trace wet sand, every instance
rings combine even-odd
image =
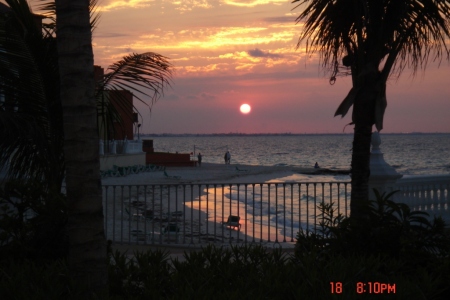
[[[170,176],[176,176],[181,178],[167,178],[162,171],[146,172],[135,174],[131,174],[124,177],[108,177],[103,179],[101,183],[108,185],[113,185],[122,184],[126,185],[153,184],[168,184],[213,183],[262,183],[277,178],[288,176],[296,173],[301,174],[324,174],[324,169],[315,169],[312,167],[273,166],[262,166],[240,165],[231,164],[231,165],[207,163],[203,163],[201,167],[166,167],[166,173]]]
[[[231,184],[262,183],[276,179],[286,177],[295,174],[324,174],[324,170],[311,167],[271,166],[230,165],[220,164],[204,163],[199,167],[167,167],[165,171],[169,177],[165,176],[163,171],[143,172],[136,174],[131,174],[124,177],[107,177],[102,180],[103,185],[160,185],[183,184]],[[152,249],[161,248],[169,250],[172,258],[176,257],[180,259],[184,256],[184,251],[191,251],[200,249],[202,245],[183,244],[181,245],[171,243],[170,245],[115,245],[114,248],[124,251],[128,250],[130,256],[134,250]],[[205,205],[204,196],[195,191],[194,197],[201,200],[194,204],[186,204],[193,207],[193,216],[205,221],[201,226],[212,228],[216,227],[220,230],[222,220],[211,221],[203,210],[203,206],[199,212],[197,205]],[[171,194],[169,207],[174,208],[179,208],[184,205],[181,200],[177,200]],[[121,205],[122,199],[108,197],[109,208],[112,207],[111,203],[115,201],[116,206]],[[243,233],[247,232],[243,229],[240,233],[239,238],[251,241],[252,237]],[[272,243],[266,243],[266,247],[279,247],[280,245]],[[139,199],[139,195],[133,192],[129,196]],[[197,234],[201,234],[201,227],[199,227]],[[111,220],[107,220],[108,224],[112,224]],[[226,248],[230,245],[223,244]],[[284,243],[283,248],[288,245]],[[233,231],[228,234],[235,234]],[[249,229],[252,224],[248,224]],[[195,232],[190,232],[191,236]],[[185,217],[189,219],[190,215]]]

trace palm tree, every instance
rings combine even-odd
[[[359,217],[363,215],[359,207],[369,197],[368,184],[370,173],[370,145],[373,124],[379,132],[383,127],[383,118],[386,106],[386,82],[390,76],[399,76],[406,67],[411,68],[414,76],[418,70],[426,68],[429,59],[438,60],[449,59],[449,50],[446,44],[450,35],[450,0],[444,0],[309,0],[293,0],[298,5],[294,8],[303,7],[302,11],[295,21],[304,25],[297,46],[306,41],[306,50],[309,55],[319,53],[322,67],[330,73],[330,83],[334,84],[337,75],[352,75],[352,88],[338,108],[335,114],[344,117],[353,104],[352,122],[350,124],[354,125],[354,135],[351,168],[352,191],[351,196],[351,217]]]
[[[102,293],[106,290],[107,274],[106,247],[103,224],[102,192],[99,171],[97,116],[94,86],[95,86],[89,8],[89,0],[56,0],[56,22],[61,101],[63,113],[64,133],[64,149],[66,168],[66,185],[69,217],[68,222],[68,231],[70,247],[69,256],[69,266],[73,276],[78,281],[89,285],[89,290],[98,293]]]
[[[91,285],[93,291],[101,291],[106,281],[106,246],[103,228],[102,194],[99,172],[97,113],[97,103],[101,97],[96,98],[91,40],[91,30],[97,18],[92,16],[94,0],[71,0],[43,1],[46,14],[50,19],[50,23],[40,24],[41,17],[33,15],[26,0],[6,0],[8,6],[0,5],[0,167],[9,161],[9,177],[42,182],[49,189],[60,191],[65,174],[69,216],[69,234],[70,244],[69,261],[74,275]],[[97,84],[103,89],[118,89],[126,86],[136,90],[142,87],[146,89],[141,95],[151,96],[149,107],[155,101],[169,81],[171,74],[171,67],[166,58],[158,54],[133,54],[123,60]],[[140,100],[148,102],[141,96]]]
[[[162,94],[165,87],[170,86],[170,80],[172,76],[172,66],[166,57],[156,53],[150,52],[140,54],[131,54],[124,57],[119,61],[108,67],[106,74],[96,82],[96,92],[98,119],[98,125],[101,135],[106,137],[115,130],[114,122],[121,122],[123,118],[133,119],[132,115],[122,114],[118,114],[117,107],[124,106],[126,100],[122,97],[123,93],[115,93],[115,104],[108,100],[108,92],[113,91],[130,90],[134,92],[132,96],[151,109],[153,104],[157,101]],[[134,108],[135,112],[138,109]]]
[[[5,0],[8,6],[0,4],[0,167],[9,164],[8,179],[30,179],[44,183],[46,189],[60,190],[64,179],[65,165],[63,150],[63,128],[59,84],[58,55],[56,45],[57,38],[56,33],[55,0],[43,0],[41,6],[42,15],[33,14],[26,0]],[[170,83],[172,72],[172,66],[164,56],[151,52],[140,54],[131,54],[109,67],[105,75],[96,85],[97,112],[99,122],[113,123],[122,120],[115,112],[115,108],[107,103],[99,91],[126,89],[133,91],[136,98],[151,107]],[[96,0],[89,0],[91,28],[95,28],[99,17],[95,12]],[[46,22],[41,21],[45,18]]]
[[[45,183],[48,188],[60,189],[64,175],[63,139],[62,120],[59,90],[59,74],[55,39],[49,31],[42,31],[40,27],[41,17],[33,14],[25,0],[6,0],[8,6],[1,4],[0,29],[0,167],[9,164],[9,178],[20,179],[35,179]]]

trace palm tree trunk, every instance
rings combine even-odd
[[[360,207],[369,200],[369,187],[370,165],[370,148],[371,142],[372,126],[362,125],[355,123],[352,158],[351,167],[351,183],[352,187],[350,209],[352,218],[362,218],[364,215]]]
[[[354,103],[352,120],[355,124],[351,168],[351,181],[352,187],[350,208],[351,210],[351,217],[356,219],[365,217],[361,207],[369,201],[369,188],[370,166],[370,151],[372,131],[373,124],[375,123],[375,105],[379,89],[378,90],[379,83],[377,79],[378,72],[376,71],[366,73],[365,76],[360,76],[359,79],[360,88]]]
[[[97,293],[98,295],[106,291],[107,273],[106,246],[103,223],[102,192],[99,170],[98,137],[96,114],[96,104],[94,94],[94,79],[93,56],[91,41],[91,29],[89,17],[89,0],[56,0],[57,26],[57,39],[59,63],[61,82],[61,98],[63,110],[64,133],[65,141],[64,148],[66,164],[66,184],[69,218],[68,231],[70,244],[69,255],[69,264],[72,274],[75,278],[89,287],[87,294]]]

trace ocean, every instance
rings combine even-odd
[[[186,204],[207,213],[209,221],[214,221],[216,217],[216,207],[220,214],[219,218],[225,218],[229,215],[240,215],[242,222],[250,222],[252,231],[258,230],[275,238],[294,237],[300,228],[308,230],[315,226],[314,216],[318,214],[317,205],[321,202],[332,203],[339,212],[345,215],[349,214],[350,185],[341,183],[329,184],[316,184],[310,182],[350,182],[349,175],[314,175],[294,174],[284,178],[275,178],[270,181],[271,185],[261,186],[255,185],[227,186],[223,189],[204,188],[205,194],[198,201]],[[202,153],[204,162],[215,163],[224,163],[223,157],[226,151],[231,151],[231,164],[313,167],[316,161],[323,168],[348,170],[350,166],[353,135],[349,134],[321,134],[319,135],[222,135],[200,136],[156,136],[143,138],[153,139],[155,151],[187,153]],[[450,134],[381,134],[381,150],[384,154],[385,161],[395,168],[400,174],[411,175],[450,174]],[[215,201],[216,198],[223,201]]]
[[[318,134],[316,135],[210,135],[164,136],[142,137],[146,139],[153,139],[155,151],[166,152],[195,153],[202,152],[203,162],[214,163],[224,163],[224,154],[228,149],[231,154],[231,164],[238,164],[272,166],[288,166],[313,167],[316,161],[321,168],[336,169],[350,169],[353,134]],[[450,134],[426,134],[380,134],[381,140],[380,148],[384,155],[385,161],[396,169],[401,175],[450,174]]]

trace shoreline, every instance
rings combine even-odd
[[[330,176],[338,174],[325,169],[315,169],[311,167],[275,166],[260,166],[236,164],[229,164],[204,163],[199,167],[167,167],[165,171],[170,177],[166,177],[163,171],[143,172],[136,174],[131,174],[124,177],[108,177],[102,179],[102,185],[112,187],[116,185],[123,186],[127,192],[120,196],[109,194],[106,200],[108,208],[108,224],[111,226],[120,221],[117,217],[124,214],[121,210],[114,212],[114,207],[120,208],[133,200],[141,201],[142,194],[139,190],[139,186],[152,185],[158,190],[156,202],[164,205],[160,210],[184,210],[192,212],[183,219],[190,224],[192,215],[201,222],[193,227],[198,230],[185,232],[191,236],[185,236],[188,240],[193,238],[194,242],[201,237],[203,228],[217,228],[218,232],[221,231],[222,222],[226,221],[226,216],[221,219],[213,220],[208,218],[208,214],[205,210],[208,200],[208,184],[213,189],[213,185],[244,184],[274,183],[283,181],[292,182],[305,173],[305,179],[319,179],[326,171]],[[173,189],[178,185],[186,185],[189,190],[190,185],[201,185],[201,188],[193,188],[192,201],[185,201],[186,199],[177,198]],[[244,228],[253,228],[253,224],[242,215],[241,221],[243,225],[243,230],[236,236],[240,240],[252,240],[252,234]],[[164,222],[158,221],[151,226],[154,238],[158,239]],[[144,224],[139,225],[134,221],[130,223],[126,221],[124,231],[144,228]],[[175,242],[167,245],[149,244],[143,247],[161,247],[178,248]],[[226,241],[237,233],[233,231],[226,231],[227,235],[222,238]],[[168,193],[164,189],[164,194],[159,190],[168,185],[172,191]],[[190,248],[179,244],[178,257],[181,249],[186,250]],[[283,247],[289,248],[293,246],[287,244]],[[187,229],[192,229],[192,225],[188,225]],[[273,241],[267,245],[274,246]],[[128,248],[126,244],[120,247]],[[132,245],[127,245],[132,250]],[[128,229],[129,225],[135,225]]]
[[[202,163],[202,166],[192,167],[166,167],[166,172],[170,177],[166,177],[162,171],[144,172],[137,174],[132,174],[122,177],[108,177],[102,179],[102,185],[137,185],[160,184],[192,184],[207,183],[211,184],[230,183],[262,183],[279,178],[291,176],[296,174],[316,176],[317,175],[347,175],[351,172],[348,170],[338,170],[322,168],[287,166],[261,166],[237,164],[229,164],[231,165],[212,163]]]

